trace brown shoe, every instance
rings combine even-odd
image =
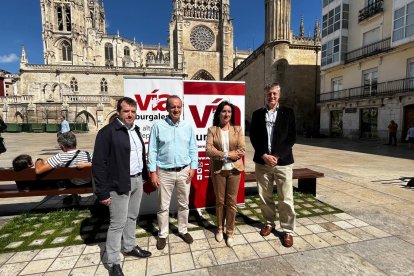
[[[163,250],[165,248],[166,244],[166,238],[161,238],[159,237],[157,241],[156,246],[158,250]]]
[[[285,232],[283,236],[283,246],[287,247],[291,247],[293,244],[293,237],[291,233],[289,233]]]
[[[272,227],[269,225],[267,225],[263,227],[260,232],[260,235],[264,236],[268,236],[271,232],[272,231]]]

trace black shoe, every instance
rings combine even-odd
[[[132,256],[140,258],[147,258],[151,256],[152,255],[151,252],[147,251],[142,249],[137,246],[134,249],[128,252],[124,252],[124,255],[127,256]]]
[[[163,250],[165,248],[166,244],[166,238],[158,238],[156,246],[158,250]]]
[[[73,195],[68,195],[70,196],[66,196],[63,200],[63,204],[66,205],[72,205],[73,199],[74,199]]]
[[[183,235],[181,233],[180,236],[187,244],[191,244],[193,243],[193,239],[191,235],[188,233],[187,233]]]
[[[108,275],[113,276],[124,276],[124,275],[121,268],[120,264],[113,264],[112,268],[110,270],[110,274]]]

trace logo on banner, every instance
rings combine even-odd
[[[166,111],[166,101],[169,95],[170,94],[158,94],[159,90],[160,89],[154,89],[151,93],[143,95],[139,94],[134,95],[136,99],[138,107],[141,111],[148,111],[150,107],[150,103],[155,101],[157,103],[152,105],[150,111]]]
[[[222,98],[217,98],[211,102],[211,104],[205,106],[202,114],[200,114],[198,110],[197,105],[190,105],[188,106],[193,118],[195,124],[197,128],[206,128],[207,126],[208,120],[211,114],[215,112],[219,103],[224,99]],[[234,117],[235,115],[235,125],[240,125],[241,119],[241,113],[240,108],[234,105],[235,112]]]

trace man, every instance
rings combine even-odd
[[[393,120],[391,120],[388,126],[389,136],[389,140],[387,145],[392,145],[396,146],[397,138],[397,134],[398,124]]]
[[[62,115],[60,118],[61,122],[61,127],[59,133],[58,131],[58,135],[65,133],[70,131],[70,127],[68,122],[65,117],[65,116]]]
[[[296,217],[294,209],[292,178],[293,159],[292,148],[296,140],[296,128],[293,110],[289,108],[279,106],[279,101],[281,94],[279,83],[273,83],[265,87],[265,107],[258,109],[253,113],[251,122],[250,135],[251,142],[255,150],[254,156],[255,170],[257,178],[262,214],[266,221],[265,225],[259,233],[263,236],[268,236],[275,226],[276,214],[275,203],[273,199],[273,185],[277,184],[279,218],[280,224],[283,231],[283,237],[282,242],[285,247],[291,247],[293,244],[293,238],[292,234],[294,230]]]
[[[108,263],[110,267],[110,275],[115,276],[124,275],[120,265],[121,261],[120,254],[122,248],[123,255],[144,258],[151,256],[151,253],[136,246],[135,234],[143,190],[143,181],[148,179],[148,173],[145,160],[145,147],[139,129],[135,124],[136,117],[137,103],[132,99],[128,97],[124,97],[117,101],[117,113],[119,117],[114,120],[99,131],[96,137],[92,169],[95,183],[95,192],[98,199],[102,204],[109,206],[110,218],[110,224],[107,235],[106,248]]]
[[[92,167],[91,159],[91,155],[87,151],[83,151],[77,150],[77,142],[75,134],[71,132],[66,132],[58,136],[57,141],[62,152],[55,155],[51,157],[46,161],[40,158],[37,159],[35,163],[35,170],[36,174],[41,174],[51,170],[58,167],[79,167],[77,168]],[[60,188],[65,188],[61,186],[82,185],[91,184],[91,177],[86,179],[74,179],[69,182],[59,185],[59,182],[57,183]],[[63,204],[72,204],[74,199],[78,204],[80,199],[78,195],[72,195],[63,199]]]
[[[167,98],[167,105],[168,117],[155,123],[151,129],[149,144],[148,163],[151,174],[151,182],[154,187],[158,188],[159,209],[157,214],[159,229],[157,244],[157,249],[162,250],[166,245],[166,241],[169,231],[169,209],[172,191],[176,186],[178,203],[178,229],[180,237],[188,244],[192,243],[193,239],[187,230],[189,210],[188,206],[191,181],[198,166],[198,150],[193,129],[190,125],[180,119],[182,111],[182,100],[177,96],[174,95]]]

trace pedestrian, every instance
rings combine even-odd
[[[293,160],[292,148],[296,141],[296,129],[294,113],[291,108],[280,106],[279,101],[281,94],[281,89],[279,83],[273,83],[266,86],[264,95],[265,99],[265,107],[259,109],[254,112],[252,116],[250,135],[251,142],[255,151],[253,160],[255,163],[255,171],[257,179],[261,210],[266,223],[259,233],[263,236],[268,236],[275,227],[276,222],[276,206],[273,197],[273,186],[277,185],[279,218],[281,228],[283,232],[282,243],[285,247],[291,247],[293,244],[293,235],[296,216],[294,208],[293,196],[292,175],[294,159]]]
[[[35,163],[35,170],[36,174],[41,174],[51,170],[55,168],[62,167],[72,167],[83,168],[92,166],[91,159],[92,161],[92,155],[86,151],[82,151],[77,149],[77,140],[75,134],[71,132],[67,132],[58,136],[57,141],[59,146],[62,151],[46,160],[46,161],[41,158],[38,158]],[[63,182],[59,185],[59,188],[63,189],[67,187],[83,185],[91,185],[92,178],[87,178],[83,179],[73,179],[69,181],[60,181]],[[80,199],[79,195],[73,194],[63,199],[63,204],[72,204],[74,199],[78,205]]]
[[[178,210],[178,229],[179,235],[186,243],[191,244],[193,240],[192,236],[188,233],[189,197],[192,179],[198,166],[198,150],[194,131],[191,125],[180,119],[182,111],[182,101],[178,96],[174,95],[168,97],[166,102],[168,114],[166,118],[156,122],[152,127],[149,140],[148,161],[149,169],[151,173],[151,182],[154,187],[158,188],[158,194],[159,206],[157,214],[159,229],[157,244],[157,249],[161,250],[165,248],[169,230],[169,209],[172,192],[175,186],[177,192]]]
[[[397,134],[398,124],[393,120],[391,120],[388,126],[389,136],[389,140],[387,145],[392,145],[396,146],[397,138]]]
[[[60,130],[57,135],[59,136],[59,135],[70,131],[70,127],[68,121],[67,121],[65,116],[63,115],[59,118],[61,121],[61,123]]]
[[[110,275],[115,276],[124,275],[121,268],[121,259],[120,255],[121,251],[126,256],[132,256],[140,258],[146,258],[152,255],[150,252],[142,249],[136,245],[136,227],[143,191],[143,182],[149,179],[145,158],[145,146],[139,128],[135,123],[136,117],[137,104],[132,98],[124,97],[117,101],[117,113],[119,117],[114,120],[99,131],[96,137],[92,169],[95,183],[95,194],[102,205],[109,206],[110,219],[110,223],[107,234],[106,246],[107,260],[110,267]]]
[[[216,205],[217,231],[215,237],[218,242],[223,241],[223,226],[226,225],[227,246],[232,247],[234,243],[234,237],[235,221],[237,206],[237,198],[241,173],[245,169],[241,158],[245,155],[245,144],[243,132],[240,126],[235,126],[235,110],[234,105],[224,100],[218,105],[213,117],[213,126],[208,129],[206,148],[206,153],[210,160],[210,176],[212,180],[216,199]]]
[[[4,138],[2,136],[1,138],[1,133],[5,130],[7,129],[7,125],[4,121],[2,117],[0,115],[0,154],[6,152],[7,150],[7,149],[4,142]]]
[[[407,138],[408,144],[409,142],[408,148],[411,149],[411,145],[414,144],[414,124],[408,129],[407,134]]]

